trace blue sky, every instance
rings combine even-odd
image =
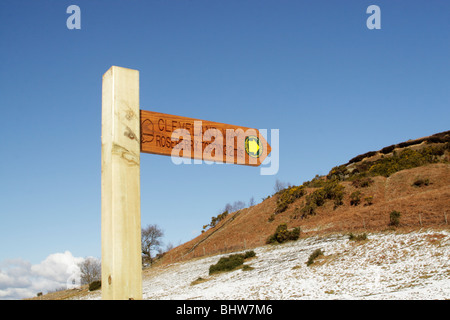
[[[174,165],[169,157],[141,154],[141,221],[143,226],[156,223],[165,231],[164,241],[176,245],[191,239],[228,203],[240,200],[247,203],[253,196],[257,202],[272,193],[276,179],[294,184],[300,184],[359,154],[399,142],[449,130],[450,107],[450,1],[383,1],[379,0],[311,1],[232,1],[179,1],[21,1],[1,0],[0,5],[0,143],[0,260],[23,259],[35,265],[54,253],[69,251],[76,257],[100,256],[101,83],[103,74],[113,65],[140,70],[140,103],[142,109],[263,129],[280,129],[280,163],[277,175],[261,176],[259,168],[231,165]],[[81,30],[69,30],[66,26],[67,6],[77,4],[81,10]],[[381,30],[369,30],[366,26],[367,6],[377,4],[381,10]]]

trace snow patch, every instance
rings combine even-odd
[[[244,263],[254,268],[249,271],[240,270],[208,276],[209,266],[216,263],[225,254],[178,263],[154,269],[143,280],[143,299],[179,299],[183,300],[196,299],[281,299],[285,300],[300,299],[450,299],[450,234],[448,230],[443,231],[423,231],[404,234],[386,233],[368,234],[368,241],[350,241],[347,236],[335,235],[321,238],[315,237],[302,239],[282,245],[266,246],[254,249],[256,257]],[[305,265],[311,253],[319,247],[325,254],[317,259],[315,263],[309,267]],[[200,277],[207,280],[196,284],[191,283]],[[100,293],[95,293],[90,299],[100,299]]]

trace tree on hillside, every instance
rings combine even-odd
[[[280,191],[285,189],[289,187],[289,184],[285,182],[283,182],[278,179],[277,178],[274,186],[274,190],[276,194],[277,193]]]
[[[249,201],[248,207],[251,207],[255,205],[256,203],[254,197],[252,196]]]
[[[101,278],[101,261],[97,259],[92,257],[88,257],[78,264],[78,266],[80,269],[81,274],[80,281],[81,285],[89,284],[93,282],[93,281],[100,280]]]
[[[238,200],[240,201],[236,201],[233,203],[231,212],[234,212],[245,208],[246,207],[245,202]]]
[[[162,244],[161,239],[165,233],[155,224],[149,225],[141,230],[141,250],[144,255],[144,259],[148,260],[151,265],[152,263],[152,252],[157,251]]]

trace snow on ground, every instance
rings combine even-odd
[[[368,241],[350,241],[347,235],[336,235],[324,237],[311,237],[280,245],[270,245],[254,249],[256,257],[246,261],[253,269],[249,271],[239,270],[208,276],[209,266],[216,263],[220,257],[230,255],[225,254],[172,264],[163,268],[152,268],[143,281],[143,299],[150,299],[269,299],[273,300],[312,299],[450,299],[450,231],[426,231],[403,234],[388,233],[368,234]],[[306,267],[306,262],[313,251],[320,248],[325,254],[312,265]],[[191,283],[200,277],[207,280],[196,284]],[[100,294],[90,295],[90,299],[100,299]]]

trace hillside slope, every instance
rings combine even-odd
[[[254,299],[259,300],[292,299],[450,299],[450,232],[443,231],[412,232],[407,234],[385,233],[369,234],[366,241],[352,241],[346,236],[341,235],[315,236],[276,246],[268,245],[255,249],[256,257],[244,262],[251,267],[250,271],[238,270],[216,275],[208,275],[209,266],[217,262],[220,257],[208,257],[170,265],[169,268],[160,268],[144,273],[144,299]],[[321,249],[325,254],[315,259],[312,265],[306,266],[307,258],[317,249]],[[200,278],[201,282],[193,281]]]
[[[401,212],[400,223],[397,227],[404,230],[417,229],[423,227],[441,227],[448,228],[450,217],[450,130],[435,135],[394,145],[356,157],[346,164],[333,168],[327,177],[318,177],[300,186],[283,190],[269,197],[257,205],[229,214],[217,224],[194,239],[167,252],[160,263],[171,263],[197,257],[258,247],[265,244],[267,239],[281,223],[286,223],[289,228],[300,227],[301,237],[336,232],[381,231],[394,228],[390,223],[390,212],[395,211]],[[312,211],[308,206],[316,194],[331,186],[339,185],[340,197],[325,196],[320,206],[314,204]],[[300,195],[291,202],[281,202],[291,193],[297,192],[301,188]],[[356,205],[352,200],[356,195],[359,201]]]
[[[219,222],[194,239],[169,251],[150,268],[143,270],[144,299],[393,299],[450,299],[450,154],[450,130],[439,134],[394,145],[355,157],[345,164],[331,169],[329,174],[280,191],[254,206],[221,216]],[[208,267],[229,252],[247,250],[254,247],[257,257],[250,261],[251,271],[238,270],[213,276],[208,276]],[[300,240],[279,245],[266,245],[266,241],[283,222],[290,228],[300,227]],[[100,291],[89,292],[86,287],[78,290],[67,290],[56,295],[46,295],[36,299],[101,299]],[[325,253],[313,267],[306,267],[305,263],[312,251],[320,247]],[[348,235],[350,233],[368,233],[368,240],[360,242],[350,241]],[[400,212],[399,223],[393,226],[390,215],[394,211]],[[204,280],[194,283],[199,278]]]
[[[143,299],[195,300],[204,299],[236,300],[353,299],[413,299],[417,300],[430,299],[450,299],[450,234],[448,230],[435,231],[434,230],[403,233],[390,232],[369,234],[366,241],[351,241],[348,236],[342,235],[314,236],[276,246],[268,245],[254,249],[256,256],[245,262],[250,268],[209,275],[209,266],[216,263],[222,255],[212,256],[146,269],[143,274]],[[72,297],[72,299],[102,299],[100,290]],[[306,262],[312,252],[320,248],[324,254],[315,259],[312,265],[307,266]]]

